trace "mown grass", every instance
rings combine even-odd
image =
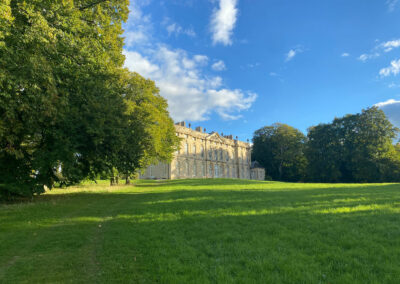
[[[129,283],[400,283],[400,184],[341,185],[323,184],[297,184],[220,179],[213,180],[139,181],[133,186],[108,187],[106,183],[85,185],[63,189],[57,189],[37,198],[32,202],[0,206],[0,283],[108,283],[112,282]]]

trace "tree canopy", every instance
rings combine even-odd
[[[173,124],[168,114],[166,101],[160,97],[154,83],[124,69],[123,42],[121,24],[128,18],[128,0],[23,1],[5,0],[0,5],[0,189],[3,195],[10,194],[30,195],[42,192],[45,185],[50,188],[58,181],[73,183],[117,167],[124,171],[132,171],[144,165],[153,158],[169,159],[177,142],[172,137]],[[126,161],[128,157],[138,159],[128,167]]]
[[[271,126],[267,126],[255,131],[253,139],[253,144],[252,159],[258,161],[266,170],[268,176],[275,180],[286,181],[297,181],[303,179],[305,172],[306,160],[304,156],[304,146],[306,138],[300,131],[286,124],[277,123]]]
[[[400,157],[393,144],[393,140],[397,135],[399,129],[395,128],[386,117],[383,111],[375,107],[373,107],[353,115],[348,115],[342,118],[336,118],[331,124],[321,124],[309,129],[306,155],[309,162],[308,170],[310,179],[315,181],[332,182],[378,182],[399,181],[400,161]]]
[[[382,111],[375,106],[356,114],[334,119],[332,123],[318,125],[309,128],[307,138],[298,130],[284,124],[276,124],[259,129],[254,133],[252,158],[264,166],[268,175],[276,180],[297,181],[332,182],[400,182],[400,144],[394,145],[394,140],[400,130],[393,126]]]

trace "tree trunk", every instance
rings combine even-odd
[[[113,176],[111,177],[110,178],[110,186],[114,186],[115,184],[115,180]]]
[[[115,178],[115,182],[117,186],[119,183],[119,177],[118,174]]]
[[[126,177],[126,185],[130,185],[130,179],[128,175]]]

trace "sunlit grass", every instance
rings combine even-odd
[[[400,283],[400,184],[311,184],[249,181],[224,179],[210,180],[194,180],[138,181],[133,185],[110,187],[108,181],[88,182],[83,185],[50,191],[31,202],[0,205],[0,283],[60,283],[67,282],[90,283],[128,282],[137,283],[362,283]]]

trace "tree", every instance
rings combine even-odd
[[[128,18],[128,0],[91,1],[87,0],[69,1],[43,1],[39,0],[25,1],[5,0],[0,6],[0,181],[0,190],[2,195],[16,194],[27,195],[43,192],[44,185],[50,188],[59,178],[58,172],[62,169],[62,176],[66,182],[75,182],[111,167],[121,143],[124,129],[123,116],[126,106],[122,98],[119,85],[124,59],[122,52],[123,43],[121,23]]]
[[[152,80],[145,79],[136,73],[126,72],[126,77],[124,85],[124,101],[127,107],[126,108],[124,120],[126,124],[122,146],[118,154],[116,166],[119,172],[123,173],[126,178],[126,182],[129,183],[129,176],[134,173],[138,169],[147,167],[150,163],[155,163],[159,161],[168,162],[172,160],[173,152],[178,149],[179,139],[176,134],[173,122],[169,115],[167,108],[167,101],[159,95],[159,90]]]
[[[271,126],[267,126],[255,131],[253,138],[253,145],[252,160],[256,160],[266,169],[266,173],[275,180],[288,181],[298,181],[303,179],[306,162],[303,151],[306,138],[299,130],[285,124],[276,123]]]
[[[393,126],[382,111],[376,107],[372,107],[354,115],[348,115],[342,118],[337,118],[330,124],[322,124],[309,129],[306,155],[309,163],[308,172],[311,180],[326,182],[372,182],[399,181],[398,173],[400,169],[399,156],[392,142],[399,130]]]

